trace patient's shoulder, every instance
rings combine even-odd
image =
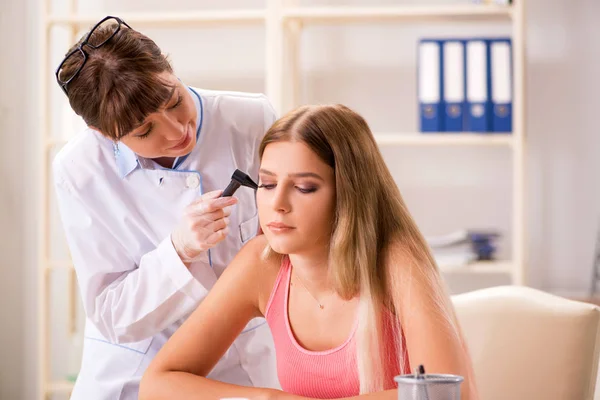
[[[262,269],[264,267],[268,268],[279,267],[283,256],[269,249],[267,240],[264,234],[256,236],[247,242],[242,248],[239,254],[241,256],[248,260],[254,261],[252,264]]]
[[[256,283],[259,294],[259,306],[262,312],[270,296],[279,273],[281,264],[284,256],[269,249],[265,235],[259,235],[252,239],[243,247],[238,256],[244,258],[246,267],[250,269],[249,273],[253,282]]]

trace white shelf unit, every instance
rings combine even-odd
[[[299,40],[303,27],[310,25],[396,23],[437,23],[510,21],[512,29],[513,53],[513,134],[440,133],[436,134],[406,133],[374,133],[379,146],[495,146],[506,147],[513,153],[512,162],[513,211],[512,222],[512,260],[479,262],[444,270],[449,274],[508,274],[514,284],[525,284],[525,245],[524,199],[525,103],[525,35],[524,0],[517,0],[510,6],[464,4],[432,6],[356,7],[300,7],[292,0],[266,0],[266,8],[261,10],[254,9],[195,11],[157,13],[118,13],[120,17],[137,28],[199,28],[211,26],[234,26],[259,24],[265,26],[266,68],[265,91],[278,112],[282,113],[298,105],[299,57]],[[69,381],[50,381],[49,314],[49,276],[52,271],[69,271],[70,278],[71,305],[76,301],[75,279],[71,260],[50,260],[50,178],[51,150],[67,141],[51,137],[50,86],[56,84],[49,73],[55,66],[49,64],[50,30],[56,26],[70,27],[72,43],[76,41],[77,29],[89,27],[105,15],[78,15],[75,0],[70,0],[69,15],[49,15],[52,0],[39,0],[41,8],[39,118],[41,129],[41,194],[39,204],[39,289],[39,389],[38,398],[46,400],[54,394],[69,393],[74,386]],[[71,324],[74,324],[74,306],[71,306]]]
[[[466,133],[430,133],[426,134],[418,133],[376,133],[374,135],[377,142],[380,146],[409,145],[414,146],[491,146],[512,147],[514,143],[512,135],[502,134],[493,135]]]
[[[119,17],[131,24],[141,28],[146,27],[174,28],[195,27],[210,25],[215,25],[222,26],[226,24],[260,24],[264,23],[266,13],[261,10],[246,10],[214,11],[210,11],[201,11],[153,13],[119,13]],[[99,21],[99,15],[73,15],[67,16],[49,15],[47,19],[48,25],[63,25],[88,27]]]
[[[300,20],[304,23],[326,23],[379,22],[389,21],[394,22],[423,22],[444,20],[454,22],[458,20],[478,20],[505,19],[510,17],[512,13],[512,7],[488,5],[464,4],[457,4],[453,5],[418,6],[368,7],[288,7],[283,10],[282,15],[285,20]]]

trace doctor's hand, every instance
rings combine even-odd
[[[231,213],[231,206],[237,203],[237,198],[233,197],[217,197],[223,192],[219,190],[206,193],[188,206],[186,208],[182,219],[171,235],[171,240],[176,251],[179,256],[184,263],[188,263],[194,261],[203,252],[213,247],[227,236],[229,229],[229,216]]]

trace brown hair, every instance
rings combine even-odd
[[[82,117],[88,126],[92,126],[98,129],[106,136],[116,141],[141,124],[149,114],[157,111],[168,99],[172,86],[160,79],[159,74],[166,71],[172,73],[172,67],[155,42],[141,33],[122,25],[116,35],[103,45],[96,49],[86,46],[82,46],[88,58],[81,71],[67,86],[69,102],[75,113]],[[69,58],[60,71],[61,78],[71,76],[76,68],[80,65],[81,57],[76,55]],[[114,33],[114,25],[103,26],[94,31],[94,39],[99,43]],[[68,53],[75,49],[85,36],[70,49]]]
[[[335,216],[330,244],[328,274],[339,296],[346,299],[359,296],[359,322],[357,348],[357,359],[361,394],[383,390],[386,367],[396,362],[402,374],[407,363],[400,322],[402,317],[398,269],[422,275],[427,283],[427,291],[435,305],[435,311],[465,347],[449,296],[428,246],[407,208],[366,121],[359,115],[343,105],[321,106],[304,106],[292,111],[274,123],[265,136],[258,151],[261,159],[268,144],[281,141],[302,142],[314,151],[323,161],[334,169],[336,192]],[[393,328],[398,359],[390,360],[394,353],[387,351],[384,330],[384,315],[389,312],[397,317]],[[403,260],[390,260],[390,248],[401,249]],[[265,257],[273,251],[267,246]]]
[[[380,258],[384,255],[384,250],[397,235],[410,227],[415,226],[405,206],[398,189],[379,151],[378,147],[367,123],[360,115],[343,105],[327,105],[325,106],[303,106],[289,113],[274,123],[264,137],[259,149],[259,154],[261,159],[267,145],[273,142],[288,141],[303,142],[327,164],[333,168],[336,185],[336,211],[332,241],[334,267],[331,271],[336,290],[344,298],[349,299],[359,294],[361,280],[359,264],[355,262],[367,257],[373,279],[384,282],[386,276],[375,267],[382,264]]]

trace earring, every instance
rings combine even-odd
[[[114,142],[113,145],[114,156],[117,157],[118,157],[119,153],[120,153],[120,151],[119,147],[118,142]]]

